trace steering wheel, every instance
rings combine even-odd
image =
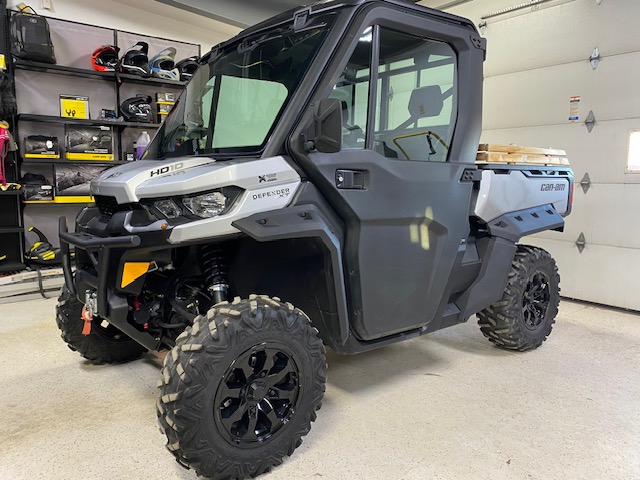
[[[404,148],[400,145],[399,141],[404,139],[413,137],[426,135],[430,150],[429,156],[434,155],[437,153],[433,145],[431,138],[435,137],[442,146],[447,150],[449,149],[449,145],[435,132],[431,131],[424,131],[410,134],[400,135],[393,138],[393,142],[397,147],[404,155],[408,160],[411,160]]]

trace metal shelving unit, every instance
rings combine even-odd
[[[17,117],[18,121],[27,121],[45,123],[55,123],[67,125],[78,125],[101,126],[106,126],[120,128],[125,128],[129,127],[138,128],[146,128],[150,129],[155,128],[159,128],[160,124],[154,123],[128,122],[106,119],[91,119],[71,118],[55,116],[34,114],[19,114]]]
[[[122,99],[141,93],[151,95],[166,88],[177,93],[184,88],[186,82],[144,77],[117,72],[101,72],[91,69],[88,60],[94,45],[111,44],[125,48],[141,40],[149,42],[150,48],[161,49],[168,44],[182,50],[184,58],[200,52],[200,47],[194,44],[133,33],[105,27],[47,17],[52,31],[58,28],[65,34],[53,38],[64,38],[68,45],[56,51],[58,64],[50,64],[10,58],[9,17],[14,13],[7,8],[7,0],[0,0],[0,34],[3,39],[0,51],[7,60],[7,72],[18,79],[16,84],[21,94],[17,96],[19,114],[10,119],[11,129],[20,151],[9,155],[5,165],[10,168],[10,180],[19,181],[23,166],[31,171],[53,176],[55,185],[55,167],[61,165],[109,167],[131,163],[123,160],[137,134],[134,130],[155,130],[161,126],[157,123],[142,123],[96,118],[102,108],[118,110]],[[58,216],[55,208],[86,204],[92,201],[91,197],[58,196],[51,200],[22,201],[22,191],[0,192],[0,257],[7,253],[7,259],[0,262],[0,273],[23,269],[25,222],[44,228]],[[66,160],[60,131],[67,125],[112,127],[114,160]],[[58,136],[62,158],[26,158],[22,155],[23,139],[19,132],[22,128],[24,136],[35,134]],[[56,115],[53,105],[61,94],[76,94],[90,97],[92,110],[89,119],[67,118]],[[49,239],[55,243],[55,229],[49,225]],[[62,213],[70,215],[68,207]]]

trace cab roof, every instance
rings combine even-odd
[[[349,8],[360,7],[369,4],[387,5],[395,7],[402,7],[403,9],[413,11],[418,14],[428,16],[444,22],[469,28],[473,33],[478,34],[475,25],[468,19],[417,4],[411,0],[321,0],[311,4],[291,9],[248,28],[244,30],[234,37],[218,46],[223,47],[231,43],[235,43],[240,39],[291,21],[297,16],[306,14],[313,15]]]

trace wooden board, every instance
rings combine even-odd
[[[569,162],[566,156],[566,152],[562,150],[531,147],[523,147],[515,145],[480,144],[476,159],[476,163],[519,164],[569,166]]]
[[[491,163],[514,164],[545,165],[556,165],[569,166],[570,164],[566,157],[558,157],[539,155],[525,155],[481,152],[477,154],[476,163]]]
[[[480,152],[502,153],[528,155],[545,155],[566,157],[566,152],[562,150],[547,148],[527,147],[523,147],[512,144],[511,145],[489,144],[480,144],[478,150]]]

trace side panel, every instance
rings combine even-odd
[[[552,204],[559,214],[567,213],[569,196],[571,186],[569,178],[553,177],[534,177],[522,171],[511,171],[499,174],[491,170],[483,170],[482,178],[475,208],[475,215],[488,222],[508,213],[548,204]]]

